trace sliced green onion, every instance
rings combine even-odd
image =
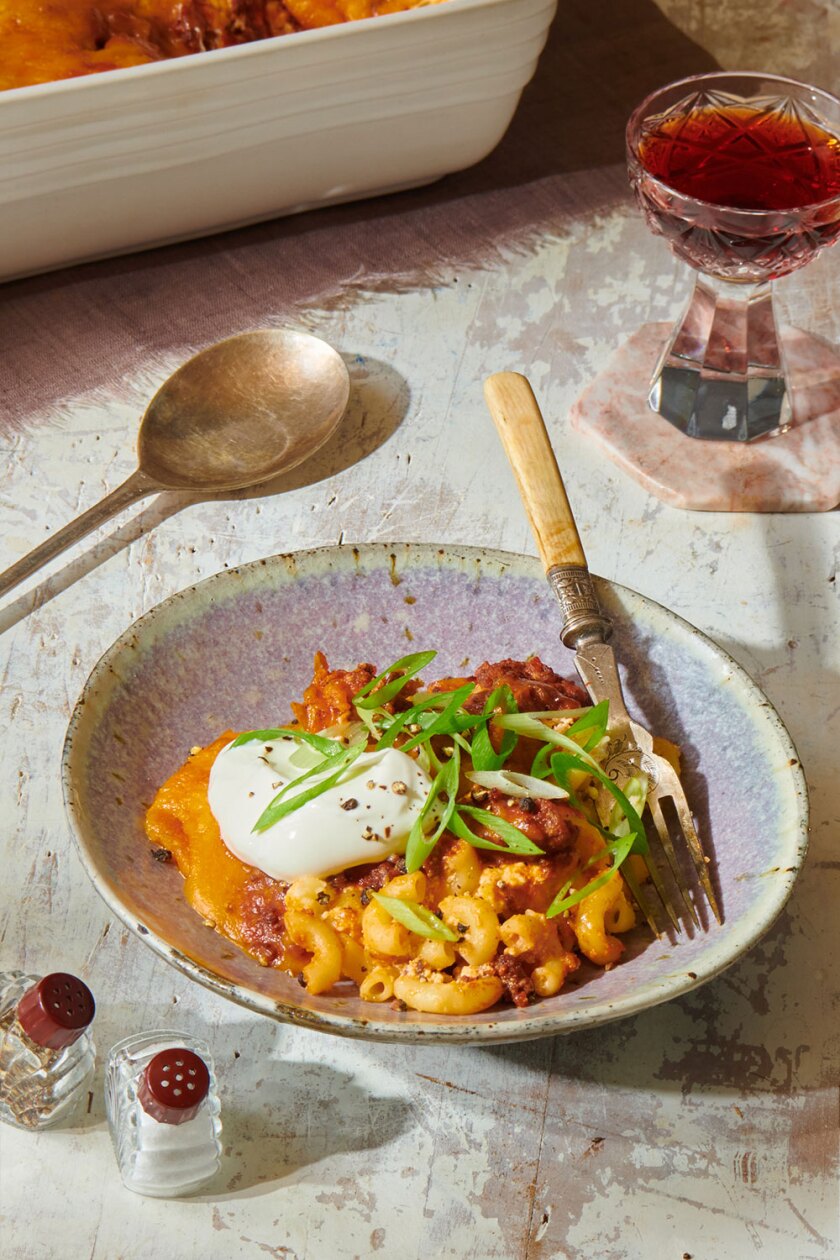
[[[579,708],[544,710],[546,711],[526,710],[527,716],[540,720],[547,721],[567,720],[571,723],[577,719],[590,713],[593,706],[589,705]]]
[[[456,809],[450,821],[449,830],[456,836],[464,840],[475,848],[509,853],[513,851],[503,844],[498,844],[483,837],[476,835],[467,825]]]
[[[537,753],[532,764],[530,772],[533,777],[540,779],[544,779],[553,774],[551,762],[552,756],[562,756],[563,754],[556,753],[552,744],[545,744]],[[582,812],[587,813],[577,794],[571,787],[568,777],[564,775],[563,779],[558,780],[558,784],[567,792],[569,802],[575,808]],[[587,766],[586,773],[591,775],[591,768]]]
[[[592,751],[600,743],[607,731],[609,716],[609,699],[604,699],[588,710],[567,729],[566,735],[572,738],[591,731],[592,733],[583,744],[585,751]]]
[[[648,851],[648,844],[643,824],[637,811],[616,783],[612,780],[595,764],[590,765],[591,758],[582,752],[580,756],[560,753],[551,757],[552,772],[557,783],[563,784],[570,769],[581,770],[595,777],[612,795],[618,803],[629,825],[632,842],[631,852],[645,855]]]
[[[338,755],[326,758],[320,763],[285,786],[273,799],[260,816],[251,832],[261,832],[334,786],[345,771],[360,755],[365,749],[365,744],[361,743],[346,749],[342,749]],[[293,796],[287,795],[291,790],[320,772],[327,769],[332,770],[331,774]]]
[[[441,690],[433,692],[419,692],[413,697],[416,705],[423,708],[444,707],[448,702],[455,689],[448,690]]]
[[[573,883],[573,879],[568,879],[558,891],[554,900],[553,900],[552,905],[556,902],[561,902],[571,888]]]
[[[407,655],[399,659],[360,689],[351,700],[358,711],[380,707],[395,697],[404,688],[408,681],[428,665],[437,655],[437,651],[426,651]],[[386,683],[383,681],[394,673],[400,675]],[[385,684],[378,688],[379,683]]]
[[[630,777],[623,787],[624,795],[640,817],[646,804],[648,788],[648,780],[646,774]],[[607,824],[608,828],[612,834],[620,836],[625,834],[629,823],[618,802],[614,799]]]
[[[533,760],[530,772],[531,776],[538,779],[543,779],[548,777],[551,773],[551,768],[549,763],[549,759],[553,751],[553,746],[550,744],[544,744],[539,750]]]
[[[425,742],[435,734],[451,734],[464,729],[469,729],[482,719],[468,715],[459,718],[458,713],[463,701],[474,691],[475,684],[469,683],[454,691],[426,697],[408,709],[396,715],[385,714],[384,724],[385,730],[377,744],[377,750],[392,746],[397,737],[407,726],[420,725],[423,729],[417,738],[403,748],[413,747]],[[439,708],[444,709],[439,715],[434,710]]]
[[[336,756],[340,750],[358,742],[363,735],[366,741],[365,727],[360,721],[347,724],[337,725],[326,728],[313,738],[304,732],[304,740],[288,758],[289,764],[302,770],[313,768],[322,753],[331,756],[334,749]]]
[[[558,799],[566,799],[570,793],[564,788],[534,776],[504,770],[466,772],[466,778],[484,788],[497,789],[515,798]]]
[[[616,843],[613,854],[613,865],[606,871],[597,876],[581,889],[567,896],[563,896],[565,889],[561,890],[552,902],[546,912],[546,918],[551,918],[567,910],[604,885],[616,873],[631,851],[633,840],[633,835],[629,834]]]
[[[308,745],[326,756],[341,747],[339,741],[305,731],[296,727],[278,728],[243,732],[232,741],[231,747],[237,747],[258,740],[262,742],[269,742],[276,739],[289,737]]]
[[[475,684],[467,684],[451,693],[451,700],[444,710],[426,726],[424,730],[414,736],[401,746],[401,751],[407,752],[422,743],[428,742],[436,734],[451,734],[458,727],[452,724],[463,701],[473,692]]]
[[[372,896],[391,917],[412,932],[432,940],[456,942],[460,939],[458,935],[427,908],[413,901],[387,896],[378,892],[372,892]]]
[[[370,738],[377,741],[381,735],[383,716],[390,717],[391,715],[384,709],[380,709],[368,710],[357,707],[357,714],[361,722],[367,730]]]
[[[601,832],[607,842],[604,847],[590,857],[584,865],[584,869],[591,867],[602,861],[608,857],[613,858],[617,852],[621,852],[629,832],[627,829],[620,835],[614,835],[608,832]]]
[[[459,815],[465,814],[489,828],[503,840],[508,851],[519,854],[543,855],[544,851],[536,845],[517,827],[489,811],[461,804],[458,808]]]
[[[309,770],[324,760],[323,755],[311,747],[304,744],[299,744],[288,758],[288,764],[298,770]]]
[[[417,751],[417,759],[418,763],[429,778],[433,779],[440,768],[441,763],[435,754],[431,744],[418,746]]]
[[[514,732],[504,730],[498,751],[493,746],[489,732],[489,719],[495,716],[500,705],[504,714],[510,715],[518,713],[518,705],[508,684],[502,684],[487,696],[483,709],[483,716],[487,719],[475,734],[472,741],[472,758],[474,769],[480,771],[499,770],[506,762],[518,743],[518,735]]]
[[[497,716],[493,720],[496,725],[508,730],[512,730],[520,735],[567,749],[571,753],[578,755],[586,762],[585,768],[589,773],[597,764],[590,754],[581,748],[580,744],[566,735],[547,726],[543,722],[534,720],[530,714],[523,713],[519,714]]]
[[[449,824],[454,812],[459,783],[460,767],[460,750],[455,746],[451,759],[442,764],[433,782],[428,796],[412,827],[407,844],[405,857],[407,873],[412,873],[420,868],[432,851]],[[448,798],[434,831],[427,836],[424,830],[424,824],[442,793],[446,793]]]

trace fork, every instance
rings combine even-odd
[[[526,377],[508,372],[491,375],[485,383],[485,398],[513,471],[550,585],[563,613],[562,642],[575,650],[575,666],[593,701],[609,700],[608,754],[602,768],[620,787],[641,772],[649,780],[646,808],[686,914],[699,929],[700,921],[662,807],[668,801],[674,810],[683,847],[690,856],[700,885],[718,923],[723,922],[709,873],[709,860],[704,853],[679,776],[669,761],[654,751],[654,739],[627,711],[612,647],[607,643],[613,626],[600,609],[568,498],[539,406]],[[676,933],[681,932],[681,921],[650,847],[644,859],[654,889]],[[657,921],[630,869],[621,870],[654,935],[661,936]],[[612,801],[605,788],[602,795]]]

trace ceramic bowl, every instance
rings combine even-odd
[[[322,649],[335,667],[367,660],[383,665],[412,649],[438,648],[435,673],[464,673],[485,660],[538,654],[561,673],[574,676],[571,654],[560,644],[558,612],[537,560],[501,552],[414,544],[375,544],[280,555],[219,574],[166,600],[131,626],[98,662],[73,713],[63,756],[65,797],[81,860],[111,911],[157,953],[215,992],[273,1018],[343,1035],[381,1040],[498,1042],[566,1033],[639,1012],[707,982],[753,946],[783,908],[804,857],[807,840],[807,803],[803,774],[790,738],[767,700],[745,673],[706,637],[668,610],[626,588],[598,579],[598,596],[611,619],[630,710],[651,729],[682,746],[685,788],[710,855],[725,921],[672,943],[634,931],[623,961],[610,971],[584,967],[575,986],[523,1010],[505,1007],[468,1018],[443,1018],[362,1002],[342,985],[328,995],[309,996],[289,974],[259,966],[204,924],[183,899],[179,871],[155,861],[143,831],[143,815],[157,788],[184,760],[193,744],[206,744],[226,728],[268,727],[289,717],[288,705],[309,681],[314,650]]]

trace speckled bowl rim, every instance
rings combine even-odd
[[[706,635],[666,607],[628,587],[603,579],[595,579],[617,593],[626,605],[649,608],[679,635],[687,635],[725,666],[735,684],[741,688],[746,707],[770,728],[788,754],[791,793],[797,805],[781,879],[775,881],[775,898],[765,905],[764,914],[753,914],[737,928],[729,928],[724,943],[713,949],[710,965],[693,964],[699,969],[665,974],[658,992],[630,993],[615,1001],[593,1002],[558,1013],[547,1011],[547,998],[514,1023],[463,1021],[403,1024],[376,1018],[374,1003],[370,1019],[297,1007],[224,979],[179,950],[134,917],[102,877],[87,844],[85,819],[76,785],[74,759],[75,740],[85,722],[89,703],[120,650],[154,627],[166,611],[199,591],[204,598],[218,588],[225,590],[251,573],[264,573],[270,565],[286,578],[313,577],[355,569],[393,571],[399,560],[399,572],[432,567],[462,569],[467,564],[532,580],[544,577],[537,558],[494,549],[428,543],[378,542],[324,547],[275,555],[222,571],[168,597],[132,623],[97,661],[72,712],[62,753],[62,780],[65,805],[78,855],[95,888],[116,918],[157,954],[190,978],[226,999],[278,1021],[351,1038],[389,1042],[503,1043],[565,1034],[628,1017],[675,998],[709,982],[744,955],[764,936],[785,906],[803,864],[808,844],[808,798],[804,774],[794,743],[776,710],[745,670]]]

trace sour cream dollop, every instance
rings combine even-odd
[[[291,881],[303,875],[325,876],[362,863],[380,861],[394,854],[404,854],[411,827],[430,794],[431,781],[414,758],[394,748],[363,753],[347,769],[338,782],[262,832],[253,832],[253,826],[279,791],[303,772],[290,761],[302,745],[288,736],[266,743],[256,740],[234,747],[232,742],[217,756],[210,773],[208,801],[227,848],[244,862],[281,881]],[[306,780],[306,788],[327,777],[327,773]]]

